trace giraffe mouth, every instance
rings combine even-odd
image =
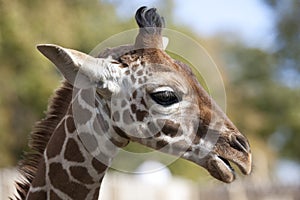
[[[236,175],[234,170],[229,161],[223,157],[216,155],[215,155],[209,159],[208,162],[208,167],[207,169],[212,176],[217,179],[226,183],[230,183],[235,180]]]

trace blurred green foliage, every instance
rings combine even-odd
[[[0,100],[0,167],[15,165],[26,149],[28,135],[35,121],[43,117],[43,112],[46,108],[48,99],[54,89],[58,87],[61,79],[59,75],[52,65],[35,50],[35,45],[39,43],[53,43],[87,52],[91,51],[98,43],[112,35],[131,28],[137,28],[133,20],[125,21],[117,18],[113,5],[95,0],[86,1],[74,0],[63,1],[59,0],[46,1],[28,0],[0,0],[0,58],[1,62],[0,71],[0,83],[1,87]],[[277,47],[272,51],[250,48],[238,43],[226,43],[220,38],[211,39],[204,44],[217,62],[218,66],[228,66],[222,70],[225,79],[226,89],[228,100],[228,114],[241,130],[252,138],[263,138],[266,144],[271,143],[279,155],[286,156],[300,161],[300,124],[299,85],[288,85],[282,75],[286,69],[292,68],[296,73],[300,73],[299,34],[300,25],[297,21],[300,7],[298,1],[294,0],[294,5],[277,13]],[[195,172],[201,174],[200,169],[187,161],[180,160],[169,166],[172,172],[195,179]],[[274,10],[279,9],[279,0],[265,0]],[[184,27],[180,31],[197,37]],[[133,145],[127,148],[133,150],[138,147]],[[168,22],[168,27],[175,27],[173,23]],[[285,63],[291,63],[288,67]]]
[[[98,43],[113,34],[134,26],[133,22],[119,22],[114,13],[114,9],[111,5],[101,4],[97,0],[86,1],[62,1],[58,0],[48,1],[24,0],[25,1],[11,0],[0,0],[0,58],[1,62],[0,75],[1,92],[0,99],[0,167],[15,165],[26,148],[28,135],[35,121],[44,116],[43,111],[46,110],[48,98],[59,84],[60,77],[52,65],[35,50],[35,45],[42,43],[54,43],[88,52],[94,48]]]
[[[226,62],[225,66],[232,66],[230,80],[231,81],[229,98],[239,106],[237,110],[234,106],[231,110],[234,114],[234,118],[239,115],[244,117],[237,117],[236,119],[239,125],[246,131],[264,139],[266,142],[279,156],[300,161],[300,148],[299,144],[300,138],[300,59],[300,29],[299,16],[300,2],[296,0],[283,1],[277,0],[263,0],[263,2],[273,10],[275,16],[274,39],[274,44],[270,49],[265,50],[246,48],[238,44],[230,45],[226,45],[225,49],[218,48],[220,54]]]

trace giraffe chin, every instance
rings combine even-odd
[[[228,160],[225,159],[219,156],[215,155],[208,160],[208,164],[207,169],[212,176],[217,179],[226,183],[230,183],[234,181],[236,176],[235,173],[234,169],[231,166]]]

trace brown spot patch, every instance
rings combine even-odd
[[[94,168],[99,174],[104,172],[108,167],[97,159],[95,158],[93,158],[92,163],[92,165]],[[104,159],[106,159],[105,156],[101,156],[101,160]],[[107,162],[109,161],[105,162],[105,163],[109,163]]]
[[[73,117],[70,116],[66,118],[66,121],[65,121],[68,132],[69,133],[75,133],[73,132],[77,129],[76,128]]]
[[[120,120],[120,116],[119,111],[115,111],[113,114],[113,118],[115,122],[119,122]]]
[[[67,172],[62,166],[60,163],[51,163],[49,167],[49,176],[52,186],[68,195],[69,196],[73,199],[85,199],[89,191],[84,185],[79,184],[75,182],[70,181]]]
[[[27,197],[26,199],[35,200],[47,199],[47,193],[44,191],[39,191],[35,192],[30,192]]]
[[[66,136],[64,125],[64,123],[61,123],[57,129],[55,131],[52,137],[49,142],[48,147],[46,151],[48,159],[56,156],[60,154],[63,144],[65,140]]]
[[[96,188],[94,192],[92,200],[98,200],[99,196],[99,194],[100,188]]]
[[[143,97],[141,100],[141,104],[144,105],[145,108],[147,108],[146,102],[145,101]]]
[[[139,84],[143,84],[143,79],[141,78],[139,78],[138,81]]]
[[[44,158],[42,157],[40,162],[39,165],[37,172],[35,175],[35,177],[42,177],[40,178],[34,179],[32,182],[32,186],[35,187],[40,187],[45,185],[46,184],[45,181],[46,174],[45,169],[45,165]]]
[[[87,88],[89,89],[82,89],[81,92],[81,97],[85,102],[86,103],[91,106],[95,106],[95,94],[92,88]]]
[[[113,128],[118,135],[124,138],[129,139],[129,138],[123,130],[116,126],[113,126]]]
[[[74,115],[74,119],[75,123],[81,124],[85,124],[87,122],[91,119],[92,115],[91,111],[82,107],[83,106],[79,104],[78,99],[78,97],[74,102],[72,107]]]
[[[84,162],[85,159],[84,158],[81,152],[80,151],[77,143],[74,139],[70,138],[67,142],[66,148],[64,154],[64,158],[68,160],[68,161],[83,162]]]
[[[178,123],[176,123],[170,120],[165,120],[164,125],[162,129],[162,132],[166,135],[171,136],[169,137],[174,137],[180,134],[181,132],[180,130],[179,132],[180,124]]]
[[[131,107],[130,105],[132,113],[136,113],[137,107],[135,104],[131,104]]]
[[[123,122],[127,124],[130,124],[134,122],[132,121],[134,121],[132,116],[129,110],[127,108],[123,113]]]
[[[127,105],[127,101],[123,100],[122,99],[121,106],[121,107],[125,107]]]
[[[149,114],[147,111],[143,110],[137,110],[136,112],[136,116],[137,120],[143,122],[141,121],[145,121],[144,120]]]
[[[139,76],[142,76],[144,74],[144,70],[140,69],[142,70],[138,70],[136,74]]]
[[[199,143],[201,138],[205,138],[209,130],[208,129],[208,125],[201,123],[200,123],[198,128],[194,139],[193,142],[195,144]]]
[[[89,133],[83,132],[82,131],[79,135],[79,138],[85,146],[89,151],[94,151],[98,147],[98,143],[96,137],[93,135]]]
[[[70,171],[72,176],[79,181],[85,184],[92,184],[94,183],[93,179],[88,172],[89,171],[85,168],[80,166],[72,166],[71,168],[70,166]]]
[[[137,95],[137,91],[135,90],[132,95],[132,99],[136,99]]]
[[[76,117],[74,118],[76,123],[81,124],[85,124],[91,119],[92,115],[92,114],[89,110],[85,109],[83,109],[78,107],[74,109],[74,113],[78,113],[74,116]]]
[[[158,141],[156,145],[157,149],[160,149],[168,145],[169,143],[168,142],[164,140],[159,140],[161,141]]]
[[[136,82],[136,79],[134,75],[132,74],[130,77],[133,84]]]

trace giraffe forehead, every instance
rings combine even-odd
[[[150,85],[146,88],[150,92],[168,91],[172,91],[177,92],[184,95],[191,94],[192,94],[192,88],[187,80],[185,80],[183,75],[177,72],[173,71],[168,71],[170,72],[157,72],[152,74],[154,75],[150,77],[148,82],[149,84]]]
[[[128,66],[127,70],[127,74],[130,75],[132,85],[140,87],[141,86],[147,84],[148,93],[155,88],[167,86],[173,90],[181,93],[190,95],[190,97],[194,98],[194,96],[201,96],[204,90],[193,73],[190,67],[180,61],[175,60],[172,58],[165,52],[159,49],[146,49],[142,51],[137,51],[132,54],[127,54],[120,57],[120,60]]]

